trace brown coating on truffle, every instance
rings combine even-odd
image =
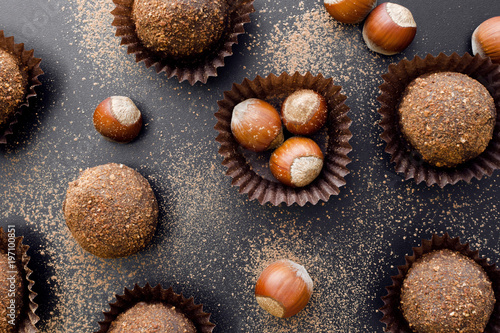
[[[405,318],[414,332],[423,333],[450,333],[454,332],[469,333],[483,332],[488,322],[495,303],[495,298],[491,282],[482,267],[471,259],[457,252],[445,249],[428,253],[413,264],[404,280],[401,292],[401,309]]]
[[[8,123],[22,102],[26,94],[28,82],[26,71],[20,68],[18,60],[10,53],[0,48],[0,127]]]
[[[105,258],[125,257],[137,252],[146,247],[152,238],[156,229],[158,214],[158,204],[153,192],[147,180],[136,171],[122,164],[109,163],[91,168],[84,171],[77,180],[70,182],[63,206],[63,210],[67,225],[76,241],[87,251],[97,256]]]
[[[484,86],[477,81],[464,74],[453,72],[440,72],[423,75],[411,82],[406,89],[399,107],[400,125],[402,133],[412,146],[421,154],[423,159],[429,163],[438,167],[453,167],[477,156],[483,152],[492,138],[496,115],[494,100]]]
[[[226,27],[227,17],[227,3],[223,0],[135,0],[132,13],[136,28],[136,33],[144,45],[151,50],[162,53],[167,56],[175,58],[196,57],[213,48],[222,37]]]
[[[142,333],[162,333],[166,332],[171,333],[196,333],[197,331],[193,323],[181,312],[174,306],[163,303],[150,303],[140,302],[120,315],[112,322],[108,333]]]
[[[18,323],[22,307],[23,309],[24,287],[24,280],[17,263],[8,261],[8,255],[4,253],[0,253],[0,332],[8,333],[13,332],[17,332]],[[13,312],[7,307],[12,306],[13,303],[14,308]]]

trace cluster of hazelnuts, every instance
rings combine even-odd
[[[262,152],[268,150],[275,149],[271,155],[269,165],[271,172],[276,179],[285,185],[292,187],[302,187],[311,183],[322,171],[324,156],[318,144],[311,139],[304,136],[313,134],[323,127],[327,120],[328,112],[326,101],[322,95],[310,89],[302,89],[296,91],[287,97],[281,107],[281,115],[272,105],[261,99],[253,98],[242,101],[234,107],[231,120],[231,131],[237,142],[244,148],[256,152]],[[285,141],[282,124],[291,133],[295,135]]]
[[[375,52],[387,55],[393,55],[403,51],[413,40],[416,34],[416,24],[410,10],[403,6],[389,2],[383,3],[377,6],[377,0],[324,0],[324,5],[327,11],[333,18],[342,23],[351,24],[356,24],[361,22],[366,18],[363,28],[363,38],[368,48]],[[500,64],[500,16],[496,16],[485,21],[475,30],[472,36],[472,47],[474,55],[479,54],[483,56],[489,56],[493,63]]]
[[[354,24],[359,23],[367,17],[363,27],[363,38],[368,48],[375,52],[387,55],[393,55],[402,52],[413,40],[416,34],[416,24],[411,13],[406,7],[396,4],[388,2],[377,5],[377,0],[324,0],[324,5],[329,14],[338,21],[343,23]]]

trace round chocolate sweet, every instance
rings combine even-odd
[[[414,332],[423,333],[478,333],[484,331],[494,307],[495,297],[491,282],[482,267],[471,259],[455,251],[445,249],[425,254],[413,264],[405,277],[401,291],[401,310],[410,327]]]
[[[24,280],[18,267],[17,263],[8,260],[8,255],[4,253],[0,253],[0,332],[10,333],[11,332],[17,332],[18,323],[22,307],[23,309],[24,287]]]
[[[137,35],[145,47],[173,58],[196,57],[212,49],[223,36],[227,23],[227,4],[225,0],[135,0],[132,13]]]
[[[21,70],[17,59],[10,53],[0,48],[0,127],[8,123],[22,102],[26,94],[27,86],[28,84],[26,71]]]
[[[401,131],[411,146],[419,152],[424,160],[437,167],[454,167],[479,155],[485,150],[492,138],[495,124],[496,112],[494,101],[486,88],[479,82],[464,74],[453,72],[439,72],[424,75],[417,78],[409,84],[404,93],[398,110]]]
[[[174,306],[163,303],[151,303],[139,302],[131,308],[120,314],[111,324],[108,333],[122,333],[137,332],[160,333],[166,332],[173,333],[196,333],[197,331],[193,323],[179,310]]]
[[[148,181],[136,171],[122,164],[109,163],[91,168],[84,171],[77,180],[70,182],[63,206],[63,210],[67,225],[73,236],[83,249],[97,256],[105,258],[125,257],[141,250],[150,242],[156,229],[158,217],[158,206],[157,201]]]

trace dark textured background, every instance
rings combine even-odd
[[[110,29],[111,15],[95,16],[113,8],[110,0],[1,0],[0,29],[35,51],[45,73],[32,107],[22,117],[16,136],[0,149],[0,225],[15,224],[18,233],[29,243],[41,320],[38,326],[42,332],[93,332],[114,294],[136,283],[162,284],[203,303],[217,325],[215,332],[382,332],[380,299],[397,265],[404,263],[404,255],[433,233],[448,232],[465,240],[495,262],[500,262],[499,198],[500,171],[480,180],[442,188],[415,184],[396,175],[379,135],[376,95],[381,78],[390,63],[416,55],[471,52],[470,37],[476,26],[489,17],[500,15],[499,0],[398,0],[412,11],[419,28],[415,40],[403,54],[384,58],[368,51],[361,40],[361,25],[347,26],[337,24],[324,13],[322,1],[257,0],[246,35],[240,37],[235,53],[206,85],[181,83],[134,63]],[[327,202],[303,207],[275,207],[250,201],[231,186],[217,151],[215,124],[216,103],[233,82],[288,70],[321,72],[343,87],[353,122],[350,172],[340,194]],[[70,236],[60,210],[68,182],[75,179],[81,169],[109,162],[123,163],[140,171],[151,183],[161,206],[160,225],[151,246],[133,257],[106,261],[83,252]],[[283,256],[304,264],[315,281],[315,292],[308,308],[290,320],[278,320],[261,311],[253,298],[253,286],[260,271],[270,262]],[[90,118],[98,102],[111,95],[129,95],[142,110],[146,125],[138,139],[126,146],[108,142],[95,132]],[[310,44],[309,49],[294,50],[292,36]],[[289,52],[290,59],[276,58]],[[294,64],[294,56],[305,61]],[[91,27],[99,20],[104,26]],[[307,19],[320,16],[317,22]]]

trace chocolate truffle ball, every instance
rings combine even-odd
[[[108,333],[124,333],[137,332],[160,333],[166,332],[173,333],[196,333],[197,331],[193,323],[181,312],[174,306],[162,303],[150,303],[140,302],[117,317],[111,324]]]
[[[483,332],[487,324],[495,304],[495,298],[491,282],[482,267],[471,259],[457,252],[445,249],[428,253],[424,255],[412,265],[405,278],[401,291],[401,309],[404,316],[412,330],[419,333],[450,333],[454,332],[471,333]]]
[[[17,332],[17,326],[23,305],[24,291],[24,280],[16,263],[13,263],[14,267],[12,267],[8,260],[8,255],[4,253],[0,253],[0,332],[8,333],[13,332]]]
[[[77,180],[70,182],[63,206],[63,210],[67,225],[76,241],[87,251],[97,256],[105,258],[125,257],[137,252],[146,247],[152,238],[156,229],[158,216],[158,204],[153,192],[147,180],[136,171],[124,165],[111,163],[90,168],[84,171]]]
[[[486,88],[477,81],[464,74],[453,72],[441,72],[422,75],[409,84],[404,93],[399,109],[401,131],[407,140],[422,156],[423,160],[437,167],[454,167],[479,155],[485,150],[492,137],[495,124],[496,112],[494,101]]]
[[[26,94],[27,82],[27,72],[21,69],[15,56],[0,48],[0,127],[8,123],[22,102]]]
[[[227,16],[227,5],[225,0],[135,0],[132,13],[138,37],[147,48],[173,58],[195,57],[213,48],[222,37],[226,28]]]

